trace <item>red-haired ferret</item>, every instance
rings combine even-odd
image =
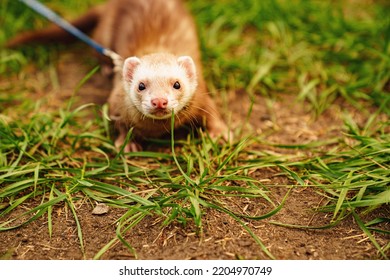
[[[108,100],[110,111],[110,116],[119,132],[115,145],[119,148],[124,142],[129,129],[133,129],[134,139],[155,138],[170,132],[172,110],[175,115],[175,128],[188,124],[192,126],[205,126],[211,136],[228,138],[229,130],[218,111],[214,102],[209,95],[202,74],[201,58],[197,33],[193,18],[183,5],[182,1],[176,0],[111,0],[107,3],[93,8],[84,15],[72,22],[77,27],[86,32],[93,29],[93,39],[105,47],[114,51],[125,58],[122,71],[115,72],[112,92]],[[8,46],[14,46],[30,42],[46,42],[69,39],[69,35],[59,27],[52,26],[43,30],[24,33],[9,41]],[[135,142],[129,142],[124,151],[134,151],[140,148]]]

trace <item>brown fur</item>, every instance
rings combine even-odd
[[[227,137],[228,131],[217,110],[215,104],[208,94],[202,74],[198,39],[195,25],[192,17],[185,8],[182,2],[178,0],[111,0],[106,4],[93,9],[72,24],[86,32],[96,24],[93,34],[93,39],[104,46],[113,50],[123,57],[135,56],[140,57],[152,53],[169,53],[178,56],[191,56],[195,63],[198,75],[198,85],[197,90],[192,99],[175,117],[175,126],[179,127],[187,123],[198,126],[204,123],[212,136],[222,135]],[[123,101],[126,94],[123,88],[121,75],[115,75],[114,80],[114,87],[108,102],[110,106],[110,114],[116,122],[120,134],[116,144],[121,145],[128,130],[133,127],[135,136],[140,137],[158,137],[170,131],[170,119],[160,120],[146,118],[134,112],[135,108],[123,107]],[[45,30],[32,33],[23,34],[10,41],[8,45],[13,46],[31,41],[48,41],[52,39],[67,38],[62,31],[55,27],[51,27]],[[134,146],[129,146],[128,150],[135,150]]]

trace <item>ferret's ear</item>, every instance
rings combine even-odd
[[[188,77],[191,79],[197,78],[196,77],[196,68],[195,64],[193,60],[190,56],[181,56],[177,58],[177,60],[178,64],[185,69],[186,72]]]
[[[130,82],[133,80],[133,76],[136,68],[141,62],[139,58],[134,56],[135,57],[131,57],[127,58],[124,62],[123,71],[123,78],[126,82]]]

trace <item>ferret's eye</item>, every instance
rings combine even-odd
[[[146,88],[145,84],[141,82],[140,84],[139,82],[138,90],[141,91],[145,90]]]
[[[181,87],[180,83],[176,81],[173,86],[173,88],[177,90],[181,88]]]

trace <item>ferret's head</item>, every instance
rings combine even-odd
[[[123,70],[123,75],[124,87],[129,101],[135,106],[140,113],[147,117],[155,119],[165,119],[170,118],[173,110],[177,113],[190,102],[197,86],[196,68],[194,62],[191,57],[187,56],[176,57],[169,54],[162,54],[158,53],[141,57],[130,57],[125,60]]]

